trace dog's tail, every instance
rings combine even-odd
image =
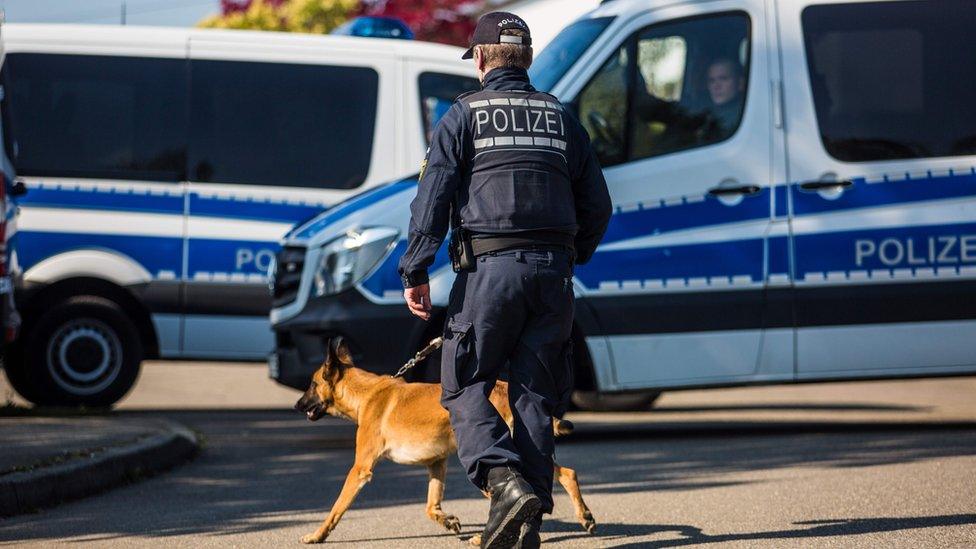
[[[574,429],[573,423],[567,420],[557,418],[553,418],[553,428],[555,436],[563,436],[568,435],[572,433]]]

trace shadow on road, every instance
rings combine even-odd
[[[578,427],[572,434],[560,440],[563,444],[595,440],[642,440],[742,436],[775,436],[805,434],[828,434],[900,432],[919,432],[928,433],[954,431],[976,431],[976,421],[791,421],[769,420],[743,421],[730,420],[724,421],[669,421],[663,420],[632,423],[611,421],[590,422]]]
[[[920,517],[898,517],[839,519],[795,522],[801,528],[793,529],[714,535],[707,534],[697,527],[686,525],[645,525],[611,524],[601,525],[600,546],[620,548],[661,548],[743,541],[763,541],[857,535],[925,528],[976,524],[976,514],[962,514]],[[671,533],[677,534],[680,538],[650,541],[626,542],[614,545],[609,543],[615,538],[644,537],[660,534]],[[548,544],[563,541],[588,539],[586,533],[545,538]],[[571,531],[574,524],[552,521],[556,524],[547,524],[542,530]]]
[[[681,413],[694,412],[760,411],[862,411],[885,412],[928,412],[934,407],[924,406],[848,403],[780,403],[740,404],[699,406],[677,405],[656,405],[647,411],[657,413],[679,412]]]
[[[698,424],[669,423],[633,426],[587,426],[586,431],[575,433],[557,448],[557,460],[578,470],[581,483],[589,493],[625,493],[646,490],[682,490],[742,484],[757,481],[722,479],[725,474],[803,467],[851,468],[910,463],[925,460],[976,454],[976,422],[936,423],[798,423],[756,422],[758,423]],[[619,450],[608,456],[606,441],[643,441],[654,440],[652,444],[612,446]]]
[[[95,498],[37,514],[0,521],[0,541],[80,537],[79,542],[132,536],[156,538],[187,534],[222,536],[303,525],[311,528],[324,517],[337,496],[353,457],[354,424],[327,417],[314,425],[290,410],[239,410],[157,411],[113,413],[118,416],[161,415],[179,421],[202,434],[203,450],[195,461],[163,476]],[[837,424],[832,429],[807,431],[793,424],[775,424],[770,430],[780,436],[750,436],[765,433],[760,426],[702,424],[650,426],[616,432],[611,429],[579,436],[558,445],[557,460],[578,471],[584,495],[664,490],[690,490],[755,482],[742,477],[722,478],[733,473],[797,467],[866,467],[976,454],[976,423],[961,423],[948,425],[902,424],[888,426]],[[797,524],[808,528],[713,537],[692,526],[600,524],[601,546],[614,537],[676,532],[680,539],[638,545],[663,547],[699,543],[839,535],[893,529],[976,523],[976,514],[941,517],[857,519]],[[427,488],[426,469],[381,462],[352,507],[357,510],[416,503],[417,522],[427,521],[423,509]],[[452,457],[446,485],[444,510],[450,514],[452,500],[482,497],[467,481],[457,459]],[[575,523],[550,522],[546,528],[567,532],[557,539],[588,538]]]

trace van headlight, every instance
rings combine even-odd
[[[321,250],[313,281],[313,292],[315,297],[334,295],[350,288],[365,278],[386,258],[397,242],[399,231],[391,227],[373,227],[351,230],[324,245]]]

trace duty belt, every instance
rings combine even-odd
[[[471,242],[474,256],[478,256],[493,252],[516,248],[533,248],[562,249],[570,252],[574,252],[574,237],[567,233],[548,231],[524,231],[520,233],[484,235],[472,235]]]

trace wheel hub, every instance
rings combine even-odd
[[[84,395],[96,393],[103,390],[115,380],[121,368],[122,360],[122,348],[118,335],[106,324],[96,319],[88,318],[71,319],[57,329],[50,340],[47,355],[47,366],[55,382],[63,389],[73,394]]]

